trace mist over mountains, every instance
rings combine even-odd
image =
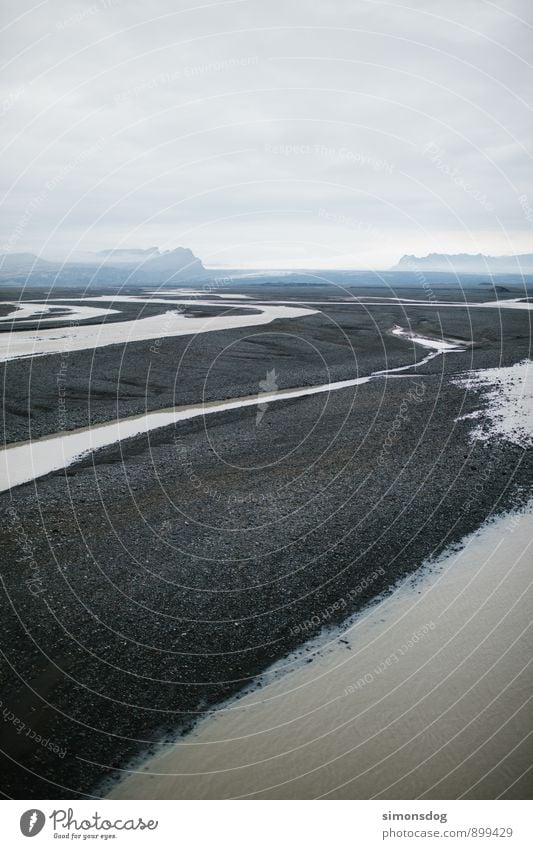
[[[29,252],[0,255],[0,282],[23,281],[26,286],[53,285],[159,285],[190,282],[212,278],[216,273],[215,269],[206,269],[200,259],[189,248],[179,247],[166,251],[155,246],[147,248],[127,248],[72,252],[66,259],[47,259]],[[404,255],[389,271],[333,269],[327,271],[328,279],[340,285],[387,285],[391,282],[401,285],[414,285],[420,273],[432,274],[434,284],[445,283],[450,275],[462,275],[462,285],[475,285],[477,276],[482,280],[492,276],[512,277],[533,274],[533,254],[506,256],[431,253],[426,256]],[[277,277],[284,282],[300,285],[313,285],[313,274],[306,269],[274,270],[248,273],[241,269],[223,269],[225,276],[245,277],[251,282]]]
[[[190,276],[205,276],[205,269],[200,259],[196,257],[189,248],[178,247],[172,250],[162,251],[157,247],[152,247],[145,249],[114,249],[85,254],[89,263],[117,266],[127,266],[140,271],[149,272],[153,271],[166,272],[170,274],[183,272]]]
[[[436,272],[486,274],[533,274],[533,254],[525,254],[510,256],[490,256],[482,254],[445,254],[431,253],[424,257],[419,257],[412,255],[404,255],[400,260],[391,270],[396,271],[425,271]]]
[[[0,256],[0,279],[24,276],[31,276],[32,281],[42,282],[76,276],[77,282],[114,283],[149,283],[155,280],[169,282],[206,278],[208,274],[201,261],[190,249],[181,247],[162,252],[157,246],[146,249],[114,249],[95,252],[74,252],[65,261],[44,259],[31,253],[13,253]]]

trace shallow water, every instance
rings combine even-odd
[[[373,296],[358,297],[354,295],[340,300],[317,301],[304,299],[297,301],[274,300],[270,303],[297,303],[313,305],[374,306],[400,306],[433,308],[444,307],[467,309],[483,309],[487,308],[502,309],[511,309],[527,311],[533,310],[533,302],[519,298],[480,302],[456,301],[419,300],[397,297]]]
[[[400,326],[395,325],[392,330],[393,334],[418,344],[424,347],[442,352],[458,350],[465,350],[462,346],[457,343],[451,342],[443,339],[439,340],[419,335],[411,331],[406,330]]]
[[[344,630],[331,632],[265,674],[262,688],[230,702],[198,725],[197,730],[131,774],[109,794],[113,798],[262,798],[303,799],[321,797],[340,799],[369,798],[529,798],[526,773],[531,766],[531,667],[533,636],[531,631],[533,511],[497,519],[466,540],[461,552],[449,553],[402,584],[395,592],[347,623]]]
[[[254,301],[250,306],[250,315],[219,315],[208,318],[182,315],[178,309],[162,315],[114,323],[98,325],[97,328],[84,326],[59,330],[18,331],[0,336],[0,362],[21,357],[40,356],[94,348],[114,344],[122,344],[141,341],[266,324],[278,318],[294,318],[313,314],[315,305],[342,305],[375,306],[395,304],[399,306],[452,307],[465,309],[484,308],[533,310],[533,303],[520,298],[476,303],[460,302],[421,301],[377,296],[373,300],[346,299],[342,301],[278,301]],[[229,300],[225,305],[223,299],[198,300],[195,296],[206,293],[184,290],[184,297],[176,299],[151,297],[149,293],[137,295],[115,295],[87,296],[70,299],[50,299],[54,301],[64,300],[89,302],[94,301],[140,303],[179,304],[188,303],[191,297],[198,306],[235,306],[231,299],[246,297],[234,294],[223,295]],[[71,320],[93,317],[82,307],[72,313]],[[176,291],[169,290],[159,292],[160,295],[176,294]],[[105,309],[101,314],[114,311]],[[38,308],[47,306],[39,304]]]
[[[38,321],[40,325],[45,323],[68,322],[74,322],[103,317],[118,312],[118,310],[77,305],[73,306],[68,304],[52,305],[47,302],[11,302],[3,301],[1,305],[11,305],[15,307],[13,311],[0,318],[0,322],[12,322],[16,320],[14,327],[22,320],[31,320]],[[53,309],[64,311],[64,315],[55,313],[47,317],[43,317]]]
[[[532,446],[533,439],[533,362],[527,359],[508,367],[501,367],[468,372],[453,381],[457,386],[468,389],[483,389],[486,403],[482,425],[474,427],[471,438],[485,440],[491,437],[504,438],[524,448]],[[463,418],[479,418],[478,412],[464,416]]]
[[[335,391],[364,384],[373,379],[385,377],[414,368],[411,364],[387,370],[382,370],[367,376],[314,386],[279,390],[275,392],[205,403],[165,408],[145,414],[51,435],[40,439],[10,445],[0,451],[0,492],[4,491],[70,465],[78,459],[93,451],[139,434],[192,418],[241,408]],[[416,365],[421,365],[442,353],[443,349],[439,348],[420,360]],[[463,350],[458,347],[451,350]]]
[[[210,317],[185,316],[177,309],[160,315],[93,326],[82,326],[54,329],[18,331],[0,335],[0,362],[17,358],[69,353],[73,351],[90,349],[115,344],[124,344],[183,335],[193,335],[201,333],[268,324],[279,318],[294,318],[313,314],[315,310],[305,307],[262,304],[250,305],[250,313],[237,315],[229,313]],[[102,296],[93,298],[82,298],[83,301],[104,301],[112,303],[137,302],[142,305],[143,301],[131,296]],[[165,304],[184,303],[183,299],[179,301],[153,298],[147,302]],[[208,304],[212,306],[236,306],[232,303],[194,301],[196,305]]]

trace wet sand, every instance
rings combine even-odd
[[[463,550],[447,553],[402,583],[394,592],[351,620],[342,630],[330,631],[298,653],[271,668],[262,678],[262,687],[226,704],[218,713],[202,721],[193,733],[131,774],[111,792],[111,799],[258,798],[304,799],[322,797],[337,799],[372,798],[527,798],[531,757],[531,696],[529,671],[533,647],[530,613],[533,596],[533,511],[500,517],[466,539]]]
[[[264,405],[358,386],[377,378],[398,377],[395,373],[413,370],[414,362],[404,366],[374,372],[367,376],[315,386],[276,390],[270,393],[264,392],[255,395],[185,406],[176,406],[154,411],[141,416],[134,416],[95,426],[51,435],[38,440],[12,444],[0,451],[0,493],[55,471],[66,468],[77,460],[98,449],[153,430],[190,419],[249,406]],[[462,347],[440,340],[425,339],[411,334],[408,339],[434,351],[416,364],[419,367],[445,351],[465,351]],[[392,331],[398,336],[401,328]]]
[[[101,424],[105,427],[139,417],[233,399],[239,407],[149,430],[103,447],[71,465],[1,494],[5,555],[2,566],[3,705],[26,725],[67,752],[62,758],[1,725],[3,792],[16,798],[99,797],[110,792],[120,770],[142,763],[193,730],[197,722],[235,699],[273,664],[295,650],[310,659],[309,643],[325,624],[338,626],[424,562],[475,530],[490,516],[523,503],[530,491],[533,458],[522,440],[502,438],[500,391],[479,382],[472,370],[512,369],[530,355],[529,312],[521,310],[413,309],[397,305],[363,307],[326,306],[316,314],[276,321],[270,328],[232,330],[121,345],[13,361],[1,365],[10,403],[4,407],[5,440],[12,442],[47,437]],[[116,320],[133,321],[142,313],[161,320],[161,306],[127,301]],[[428,351],[414,339],[454,339],[463,350]],[[265,377],[273,373],[284,402],[265,404]],[[264,787],[294,778],[284,769],[281,777],[244,791],[269,793]],[[505,397],[514,406],[525,394],[516,381]],[[390,332],[396,325],[409,330],[409,339]],[[380,371],[398,379],[367,379]],[[258,424],[256,405],[269,406]],[[357,649],[338,643],[347,658]],[[283,706],[275,723],[285,722]],[[481,429],[488,439],[472,438]]]
[[[295,318],[314,314],[314,310],[307,308],[262,304],[251,306],[246,313],[237,314],[226,311],[224,315],[204,316],[184,316],[181,311],[175,308],[161,315],[137,318],[131,321],[98,325],[97,331],[93,326],[71,326],[60,329],[24,330],[0,337],[0,361],[8,361],[13,359],[67,353],[107,346],[198,334],[245,327],[253,327],[268,324],[279,318]],[[130,296],[82,298],[83,302],[103,300],[112,303],[138,303],[142,307],[143,301]],[[169,305],[184,303],[176,300],[151,298],[148,302],[152,304]],[[190,301],[196,306],[226,306],[210,301]],[[92,314],[89,308],[78,308],[78,312],[83,309],[88,310],[87,317]],[[97,314],[112,312],[107,310],[96,310]]]
[[[217,301],[217,306],[201,306],[198,301],[150,299],[143,295],[111,292],[90,294],[92,306],[120,309],[109,324],[78,327],[89,338],[98,339],[106,326],[107,340],[117,343],[74,351],[68,338],[73,329],[64,325],[45,332],[57,337],[58,353],[33,358],[21,356],[0,363],[0,370],[9,399],[4,409],[4,440],[11,443],[57,433],[173,406],[256,394],[268,368],[276,372],[280,389],[339,381],[423,359],[423,346],[389,332],[396,324],[421,337],[459,339],[468,347],[464,354],[439,361],[448,372],[507,365],[529,355],[529,313],[517,309],[452,308],[427,304],[428,310],[383,300],[374,306],[331,304],[324,291],[323,306],[298,318],[277,319],[272,324],[254,329],[243,327],[187,336],[161,334],[176,329],[178,320],[194,330],[193,322],[225,318],[218,313],[229,309],[232,301]],[[145,328],[144,320],[149,318],[156,338],[134,342],[132,336],[127,344],[114,334],[120,324]],[[303,291],[294,287],[262,287],[254,293],[271,304],[278,298],[302,298]],[[232,310],[256,309],[251,300],[233,301]],[[84,293],[78,288],[63,296],[78,305]],[[189,317],[161,316],[168,309],[189,311]],[[249,316],[234,315],[235,319],[259,320],[257,313]],[[17,300],[17,291],[9,290],[10,301]],[[59,412],[58,393],[66,400]],[[460,294],[456,289],[450,294],[456,302]],[[293,300],[291,307],[304,305]]]

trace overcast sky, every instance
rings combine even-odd
[[[48,256],[66,256],[70,251],[120,247],[189,246],[208,266],[387,268],[404,253],[461,252],[500,254],[533,251],[532,93],[533,11],[531,0],[428,0],[380,2],[376,0],[239,0],[235,2],[91,0],[87,2],[3,0],[1,112],[5,139],[1,160],[3,215],[0,252],[33,251]]]

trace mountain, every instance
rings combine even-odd
[[[181,247],[166,251],[162,251],[157,247],[152,247],[145,249],[114,249],[95,252],[87,252],[78,255],[80,261],[87,264],[101,265],[131,269],[135,276],[146,274],[156,274],[168,276],[180,275],[180,277],[205,277],[207,273],[200,259],[196,257],[190,249]]]
[[[169,275],[182,272],[184,276],[192,277],[202,276],[206,276],[206,271],[200,259],[196,257],[190,249],[179,247],[173,250],[165,251],[151,254],[149,258],[143,261],[142,266],[139,270],[152,273],[157,272],[163,273]]]
[[[165,252],[156,247],[146,249],[128,249],[108,250],[97,252],[76,252],[69,256],[68,261],[49,261],[30,253],[17,253],[0,255],[0,279],[21,276],[30,276],[32,284],[53,278],[56,283],[72,282],[71,275],[78,275],[79,281],[102,284],[107,282],[120,283],[160,283],[205,278],[209,275],[202,263],[189,248],[179,247]]]
[[[0,275],[21,274],[33,271],[40,271],[52,269],[54,264],[48,261],[42,259],[31,253],[15,253],[0,255]]]
[[[528,274],[533,274],[533,254],[526,254],[511,256],[489,256],[481,254],[443,254],[431,253],[424,257],[419,257],[412,255],[404,255],[396,266],[390,270],[397,271],[411,271],[452,272],[483,274],[499,274],[503,273]]]
[[[132,264],[142,262],[152,257],[161,255],[158,246],[145,249],[116,249],[104,250],[93,253],[86,253],[85,256],[91,258],[95,261],[109,260],[116,264],[126,262]]]

